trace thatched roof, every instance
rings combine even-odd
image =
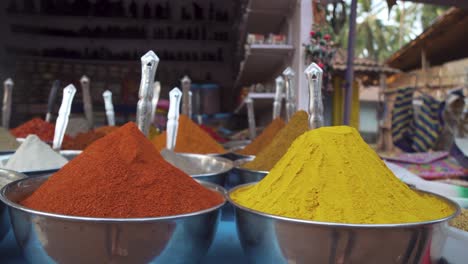
[[[440,65],[446,62],[460,59],[468,57],[468,49],[466,46],[468,42],[468,9],[451,8],[444,14],[440,17],[420,35],[391,56],[386,63],[390,66],[405,71],[416,69],[421,67],[421,52],[424,48],[428,60],[431,66]]]

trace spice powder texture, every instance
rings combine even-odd
[[[221,153],[225,152],[224,148],[214,140],[211,136],[185,115],[180,115],[179,120],[179,125],[177,134],[176,145],[174,150],[175,152],[188,153],[206,154],[215,153]],[[163,133],[155,137],[152,141],[155,147],[160,151],[166,147],[166,139],[167,133],[163,131]]]
[[[210,208],[222,203],[224,199],[217,193],[205,188],[194,180],[188,175],[166,162],[150,142],[138,129],[134,123],[128,123],[119,129],[96,141],[77,157],[52,176],[30,196],[20,203],[25,206],[36,210],[60,214],[80,216],[114,218],[130,218],[166,216],[189,213]]]
[[[446,217],[454,212],[454,208],[436,197],[414,191],[396,177],[379,157],[363,140],[355,129],[347,126],[325,127],[309,131],[297,138],[287,152],[263,180],[254,185],[239,189],[231,194],[231,198],[240,205],[270,214],[302,219],[329,222],[358,224],[388,224],[427,221]]]
[[[248,145],[243,149],[237,152],[240,154],[247,155],[255,155],[262,150],[271,143],[275,136],[281,129],[285,127],[285,122],[280,118],[276,118],[267,126],[261,134],[257,137]]]
[[[292,117],[288,124],[284,128],[279,131],[270,144],[269,144],[262,150],[257,154],[254,160],[243,165],[243,167],[248,169],[262,171],[270,171],[273,167],[281,158],[286,152],[294,140],[309,129],[308,122],[308,114],[304,111],[297,111]]]

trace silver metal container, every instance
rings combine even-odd
[[[0,198],[8,207],[15,236],[25,258],[31,263],[195,263],[205,256],[213,240],[219,220],[220,210],[224,203],[202,211],[181,215],[163,217],[126,219],[118,218],[96,218],[61,215],[37,211],[23,207],[17,203],[35,191],[47,178],[46,176],[25,179],[11,183],[1,190]],[[225,190],[217,185],[204,182],[199,182],[204,186],[216,192],[225,197]]]
[[[6,206],[4,203],[0,203],[0,241],[2,241],[5,236],[9,231],[11,227],[9,214]],[[0,188],[10,183],[20,179],[21,179],[28,177],[24,174],[17,172],[4,169],[0,169]]]
[[[233,162],[225,158],[199,154],[178,153],[178,155],[188,158],[186,160],[188,163],[181,165],[180,167],[185,166],[189,166],[199,171],[194,173],[186,173],[194,178],[201,181],[209,182],[223,186],[225,185],[226,178],[233,167]],[[177,167],[179,167],[177,164],[173,164]]]
[[[229,179],[231,186],[235,186],[244,184],[257,182],[263,179],[269,172],[267,171],[259,171],[247,169],[242,167],[247,162],[251,161],[256,157],[254,156],[249,156],[251,157],[235,160],[234,163],[234,167]]]
[[[72,160],[83,152],[82,150],[62,150],[61,149],[60,154],[68,160],[70,161]]]
[[[229,195],[238,189],[252,184],[247,184],[234,188],[229,192],[228,199],[235,207],[237,229],[242,248],[251,263],[294,263],[298,264],[307,263],[412,263],[419,263],[429,247],[431,246],[431,253],[441,251],[430,245],[433,232],[459,213],[459,206],[450,200],[431,193],[452,206],[454,210],[453,214],[445,218],[425,222],[398,224],[350,224],[322,222],[303,220],[271,215],[243,207],[232,200]]]

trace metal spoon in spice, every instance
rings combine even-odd
[[[59,151],[61,147],[66,130],[68,123],[71,110],[72,103],[74,96],[76,93],[76,89],[74,85],[71,84],[63,89],[63,96],[57,119],[55,126],[55,130],[53,142],[53,150]]]

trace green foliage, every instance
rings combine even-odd
[[[390,13],[389,6],[384,1],[376,0],[358,0],[356,35],[356,56],[372,59],[376,61],[382,62],[404,45],[416,37],[420,32],[420,28],[414,25],[422,24],[424,29],[438,16],[442,14],[446,9],[438,6],[399,2],[399,4],[393,7]],[[334,39],[338,46],[345,48],[347,47],[349,24],[349,1],[346,1],[347,11],[347,21],[339,32],[334,35]],[[328,21],[332,20],[330,11],[327,17]],[[388,21],[382,14],[389,13]]]

